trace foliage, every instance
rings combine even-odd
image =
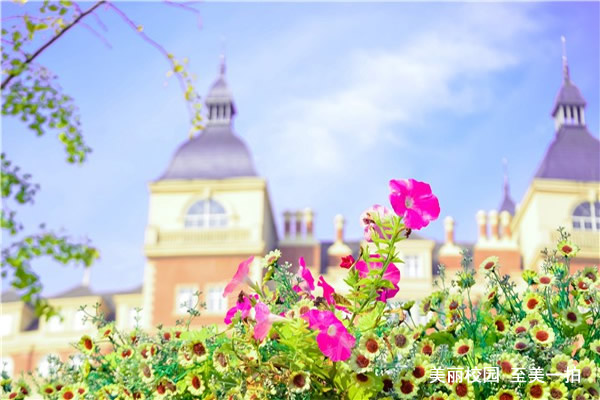
[[[88,16],[95,16],[100,26],[105,28],[95,13],[102,6],[117,13],[141,38],[159,51],[170,65],[169,74],[175,76],[180,84],[190,113],[191,135],[201,129],[200,101],[187,68],[187,60],[180,61],[143,32],[143,27],[135,23],[113,3],[103,0],[92,3],[85,11],[76,3],[68,0],[52,1],[46,0],[36,5],[38,13],[11,16],[3,19],[2,40],[2,116],[18,117],[37,137],[54,131],[65,149],[67,162],[73,164],[83,163],[92,151],[84,140],[79,114],[73,98],[62,90],[54,73],[38,62],[38,57],[77,24],[86,28],[104,40],[92,27],[83,21]],[[0,225],[12,242],[3,248],[1,262],[2,278],[10,278],[10,285],[19,292],[22,300],[33,303],[37,314],[49,317],[53,312],[47,301],[40,297],[42,286],[30,263],[37,257],[48,256],[63,264],[79,264],[88,267],[98,256],[98,250],[85,241],[75,241],[67,235],[48,231],[42,226],[37,234],[24,234],[25,229],[17,217],[17,207],[32,203],[39,186],[31,182],[31,175],[22,172],[6,154],[2,152],[1,159],[2,194],[3,204],[0,216]],[[197,11],[189,7],[185,9]]]

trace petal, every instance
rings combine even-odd
[[[387,268],[383,276],[383,278],[391,282],[395,285],[400,281],[400,272],[398,268],[392,263],[390,263]]]
[[[408,193],[411,189],[411,184],[410,180],[407,180],[404,179],[400,180],[390,180],[389,185],[390,190],[393,192],[403,193],[404,194]]]
[[[425,218],[430,221],[438,218],[440,213],[439,199],[433,195],[428,195],[430,196],[423,197],[419,199],[415,200],[415,208],[421,211],[422,214],[424,214]]]
[[[249,258],[238,265],[238,268],[234,276],[225,288],[223,293],[223,297],[226,297],[234,291],[244,280],[247,276],[249,271],[250,266],[255,256],[250,256]]]
[[[392,192],[389,197],[390,203],[395,213],[399,216],[404,216],[407,210],[406,203],[406,194],[399,193],[395,192]]]
[[[424,182],[417,181],[413,179],[410,179],[412,188],[411,192],[411,196],[415,199],[422,197],[428,196],[432,194],[432,191],[430,185]]]
[[[323,276],[320,276],[319,280],[317,285],[321,287],[323,291],[323,296],[326,300],[329,305],[335,304],[335,299],[334,301],[333,295],[335,292],[334,288],[326,282]]]
[[[423,217],[420,213],[413,209],[408,209],[403,221],[406,226],[411,229],[417,230],[427,226],[428,222]]]
[[[359,260],[355,265],[356,270],[360,273],[359,274],[360,278],[364,278],[367,276],[369,269],[365,261],[361,260]]]

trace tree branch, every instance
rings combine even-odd
[[[55,36],[53,37],[30,56],[24,61],[24,65],[29,64],[47,48],[51,45],[64,34],[74,26],[82,19],[91,13],[102,4],[106,3],[106,0],[99,1],[90,8],[84,12],[79,15],[73,22],[68,25]],[[1,89],[4,89],[16,75],[8,75],[1,85]]]

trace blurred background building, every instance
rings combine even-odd
[[[79,305],[101,303],[101,310],[120,328],[130,330],[136,328],[151,329],[160,323],[170,327],[186,315],[186,309],[195,305],[194,292],[199,291],[206,308],[194,324],[222,323],[226,310],[234,304],[237,293],[223,299],[222,292],[240,262],[252,255],[257,256],[251,272],[256,279],[261,273],[260,257],[272,249],[281,248],[284,260],[295,264],[302,255],[315,276],[322,273],[327,281],[343,292],[344,271],[338,267],[341,257],[350,254],[356,256],[362,241],[344,237],[345,218],[341,215],[331,216],[336,232],[335,237],[325,241],[317,239],[313,230],[315,214],[311,208],[285,211],[280,232],[275,225],[267,180],[256,172],[249,149],[233,130],[233,122],[238,110],[226,81],[225,64],[222,60],[218,77],[205,97],[208,115],[205,131],[184,142],[177,150],[162,176],[149,184],[149,211],[144,248],[147,259],[142,286],[129,292],[111,293],[93,293],[86,279],[78,286],[50,299],[52,305],[60,308],[60,315],[46,321],[35,318],[31,308],[11,292],[3,292],[0,331],[2,342],[2,362],[10,373],[39,369],[42,374],[47,373],[49,355],[55,355],[65,360],[75,351],[72,345],[85,333],[93,333],[93,327],[86,323]],[[473,212],[479,227],[478,240],[472,244],[455,239],[453,217],[445,216],[445,241],[437,242],[414,233],[397,247],[400,256],[405,262],[399,266],[401,273],[399,300],[418,300],[430,294],[440,264],[445,265],[451,276],[460,267],[462,249],[471,252],[476,267],[489,255],[499,256],[503,273],[520,276],[522,269],[536,269],[541,263],[541,250],[557,241],[556,227],[565,226],[581,249],[571,265],[573,269],[598,264],[600,247],[600,141],[587,130],[585,122],[586,100],[571,79],[567,62],[564,57],[562,83],[551,111],[555,132],[548,128],[548,149],[542,161],[532,160],[531,170],[540,165],[520,203],[516,204],[511,195],[508,176],[504,180],[503,192],[498,193],[499,207],[495,210]]]

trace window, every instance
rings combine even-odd
[[[406,255],[404,259],[405,265],[405,273],[407,278],[417,278],[422,277],[421,257],[417,255]]]
[[[5,372],[10,376],[12,377],[14,372],[14,362],[12,358],[7,356],[5,357],[0,358],[0,371],[4,371]]]
[[[197,288],[191,287],[183,287],[178,289],[176,297],[176,310],[177,314],[186,314],[189,308],[194,308],[197,300],[195,294]]]
[[[3,314],[1,315],[0,316],[0,336],[7,336],[13,333],[13,315],[7,314]]]
[[[578,205],[575,209],[573,213],[572,220],[574,230],[593,231],[600,231],[600,202],[590,203],[592,202],[585,202]]]
[[[72,367],[77,368],[81,367],[82,366],[84,362],[84,358],[83,355],[79,354],[75,354],[71,356],[70,355],[69,363]]]
[[[206,294],[206,307],[208,312],[219,313],[226,312],[228,305],[227,298],[224,298],[223,295],[224,287],[208,287]]]
[[[47,322],[48,331],[53,332],[58,332],[64,330],[64,325],[61,316],[57,315],[53,315]]]
[[[86,321],[86,317],[87,317],[84,311],[80,310],[78,310],[75,314],[74,325],[74,329],[79,331],[88,329],[90,326],[88,322]]]
[[[211,199],[207,200],[202,200],[197,202],[190,207],[185,218],[185,228],[192,228],[203,229],[210,228],[218,228],[227,226],[228,222],[228,216],[224,207],[219,203]]]
[[[137,322],[136,318],[141,318],[137,315],[139,315],[138,310],[137,312],[136,308],[133,307],[128,309],[128,327],[130,328],[134,328],[136,327],[138,322]],[[186,310],[183,311],[186,312]]]

